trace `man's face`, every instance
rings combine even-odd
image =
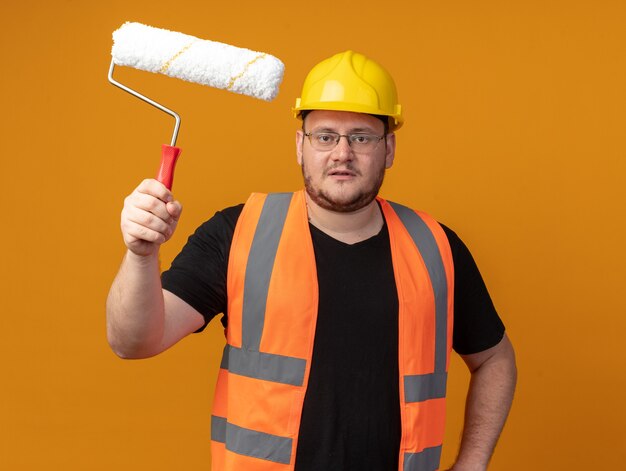
[[[298,130],[296,135],[297,161],[301,165],[306,191],[312,201],[322,208],[338,212],[351,212],[356,211],[370,204],[376,196],[382,184],[385,172],[393,163],[395,148],[395,135],[391,133],[381,140],[373,151],[366,153],[354,152],[346,138],[341,138],[336,146],[332,150],[320,151],[313,148],[309,139],[303,134],[314,132],[332,132],[344,135],[359,133],[365,133],[383,136],[385,127],[380,120],[370,115],[350,112],[316,110],[309,113],[305,118],[304,131]]]

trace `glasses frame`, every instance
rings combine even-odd
[[[353,151],[355,150],[352,146],[351,137],[354,136],[365,135],[376,138],[378,139],[375,144],[373,148],[369,152],[374,151],[378,146],[381,140],[385,139],[386,135],[379,136],[375,134],[365,133],[356,133],[345,135],[330,131],[320,131],[316,132],[305,132],[304,136],[308,137],[310,143],[312,147],[319,151],[331,151],[335,149],[339,143],[342,137],[345,137],[347,141],[349,146]],[[336,136],[333,147],[326,149],[319,149],[315,147],[315,144],[313,144],[312,137],[315,133],[320,134],[325,134],[332,135]]]

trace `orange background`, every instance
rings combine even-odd
[[[218,322],[154,360],[124,362],[114,356],[105,342],[104,301],[124,250],[118,226],[123,198],[145,177],[155,174],[161,144],[170,140],[172,119],[106,83],[112,31],[128,19],[273,54],[285,61],[286,73],[279,97],[272,103],[121,67],[115,77],[180,112],[183,120],[179,144],[183,149],[174,188],[185,209],[176,237],[162,249],[162,264],[166,268],[194,228],[220,208],[243,201],[251,191],[291,191],[301,185],[294,149],[295,122],[289,113],[307,70],[321,59],[350,47],[382,62],[396,79],[407,123],[398,133],[398,152],[383,189],[383,196],[427,211],[456,230],[472,250],[517,350],[520,380],[513,409],[490,470],[560,470],[621,469],[626,459],[625,358],[621,344],[626,329],[624,247],[626,64],[626,8],[622,1],[518,1],[292,2],[128,1],[20,1],[0,5],[2,58],[3,216],[0,250],[2,262],[0,308],[0,468],[10,470],[209,469],[209,414],[222,339]],[[451,463],[457,446],[468,374],[455,356],[450,384],[450,411],[443,463]]]

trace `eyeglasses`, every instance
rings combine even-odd
[[[351,149],[356,152],[365,153],[371,152],[377,148],[379,142],[386,137],[363,133],[359,133],[344,135],[332,132],[310,132],[304,134],[309,140],[313,148],[320,151],[330,151],[336,147],[342,136],[346,138]]]

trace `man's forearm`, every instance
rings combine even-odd
[[[494,348],[495,352],[473,369],[472,359],[465,358],[472,373],[466,404],[465,421],[459,454],[456,463],[452,469],[456,471],[482,471],[486,470],[510,409],[515,389],[517,374],[513,349],[506,335],[501,343]]]
[[[164,327],[164,304],[160,278],[158,252],[149,256],[138,256],[128,251],[124,258],[119,271],[111,287],[107,300],[107,336],[111,347],[118,356],[125,358],[143,358],[152,355],[156,345],[160,344],[163,337]]]

